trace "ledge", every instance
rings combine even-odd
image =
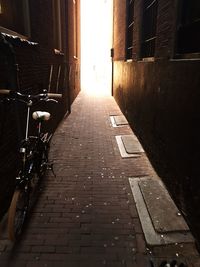
[[[1,26],[0,27],[0,32],[4,33],[5,34],[16,38],[17,37],[24,40],[28,40],[28,37],[20,34],[16,32],[9,29],[5,28]]]

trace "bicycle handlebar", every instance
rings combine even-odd
[[[0,95],[5,95],[11,96],[7,98],[9,99],[18,100],[22,102],[24,102],[28,104],[30,101],[37,100],[39,101],[42,100],[49,102],[59,102],[56,99],[61,99],[62,98],[62,94],[52,93],[47,93],[46,91],[43,93],[35,95],[26,95],[19,92],[18,92],[11,90],[5,89],[1,89],[0,91]],[[52,99],[48,97],[57,98],[55,99]]]

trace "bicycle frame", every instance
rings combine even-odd
[[[48,136],[48,133],[42,134],[41,130],[43,122],[49,120],[50,116],[48,112],[41,111],[37,111],[33,113],[33,117],[37,122],[37,132],[36,136],[30,136],[29,133],[30,116],[31,108],[34,103],[41,101],[58,103],[58,101],[54,99],[50,99],[49,96],[59,98],[63,96],[59,94],[46,93],[48,92],[45,90],[43,90],[43,93],[36,95],[25,95],[18,92],[5,89],[0,90],[0,95],[10,95],[5,99],[9,100],[22,102],[22,103],[26,104],[27,110],[26,114],[25,137],[21,142],[19,151],[21,155],[21,163],[23,163],[19,165],[19,173],[16,179],[16,187],[23,185],[28,185],[27,182],[35,175],[42,177],[43,173],[44,173],[43,168],[44,166],[44,170],[49,166],[53,173],[53,165],[48,163],[48,154],[49,142],[51,138],[52,134]]]
[[[0,92],[0,96],[5,97],[1,102],[18,101],[26,104],[27,108],[25,126],[25,139],[21,135],[21,131],[19,131],[18,139],[22,140],[20,144],[20,150],[19,150],[21,157],[20,163],[18,167],[18,174],[16,178],[16,183],[8,212],[8,235],[10,240],[15,241],[21,233],[28,213],[34,200],[34,196],[37,191],[37,186],[44,175],[47,168],[50,167],[53,173],[53,166],[48,161],[48,151],[50,138],[47,134],[41,135],[42,121],[50,118],[45,114],[38,114],[37,120],[38,130],[36,136],[29,136],[30,117],[31,107],[35,102],[41,101],[58,103],[58,101],[54,99],[50,99],[49,97],[60,99],[63,98],[61,94],[48,93],[44,88],[41,93],[34,95],[26,95],[21,93],[18,78],[18,65],[16,64],[15,55],[11,45],[6,40],[2,34],[0,34],[1,43],[9,70],[9,79],[10,89],[5,89],[1,88]],[[18,113],[15,120],[19,122]],[[17,123],[17,128],[20,128],[19,123]]]
[[[32,104],[32,102],[31,99],[27,105],[27,114],[26,123],[26,127],[25,140],[28,138],[29,131],[29,127],[30,115],[30,111]]]
[[[45,145],[49,140],[49,138],[47,138],[48,134],[48,133],[44,134],[41,138],[41,135],[42,121],[38,121],[37,124],[37,136],[29,136],[29,135],[30,114],[33,103],[30,99],[27,103],[26,121],[25,132],[25,137],[26,138],[21,141],[20,149],[20,153],[22,156],[22,168],[20,172],[18,177],[16,177],[16,186],[19,187],[25,187],[29,188],[28,184],[27,183],[32,179],[32,175],[37,172],[38,174],[38,169],[37,164],[39,167],[40,161],[40,151],[42,150],[46,150]],[[46,151],[44,156],[48,157]]]
[[[33,104],[31,100],[29,100],[29,102],[27,104],[27,108],[26,123],[26,129],[25,136],[25,140],[28,138],[29,134],[29,129],[30,115],[31,107]],[[38,137],[39,137],[41,133],[41,129],[42,123],[43,122],[39,121],[37,127],[38,125]]]

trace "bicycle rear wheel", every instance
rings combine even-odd
[[[22,231],[23,226],[27,215],[28,209],[28,198],[27,193],[22,190],[18,189],[14,191],[13,197],[10,206],[8,214],[8,235],[10,240],[15,241],[20,235]]]

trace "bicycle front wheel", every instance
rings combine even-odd
[[[23,226],[25,221],[28,210],[28,200],[27,193],[26,193],[22,190],[16,189],[13,195],[8,214],[8,235],[10,240],[15,241],[20,235],[22,231]]]

